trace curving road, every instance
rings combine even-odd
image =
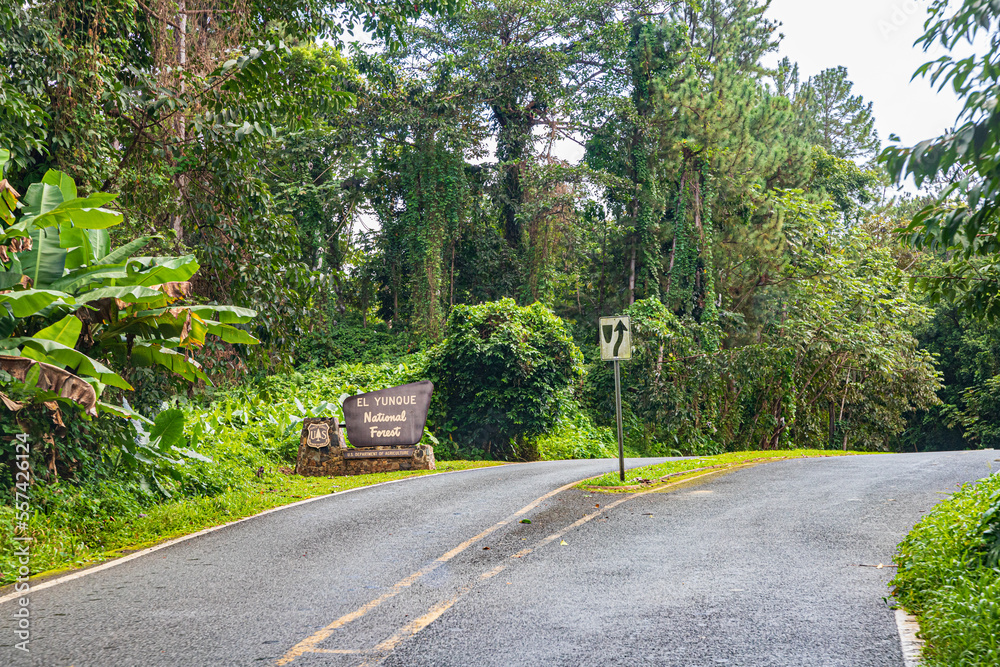
[[[896,544],[919,517],[958,485],[990,475],[997,451],[780,461],[709,476],[671,490],[632,496],[598,495],[560,487],[615,467],[611,460],[525,464],[426,477],[331,496],[242,522],[86,576],[31,593],[31,653],[14,650],[14,602],[0,603],[0,665],[88,666],[223,665],[524,665],[639,664],[684,666],[903,666],[887,585],[893,569],[870,567],[890,563]]]

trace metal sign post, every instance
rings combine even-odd
[[[600,340],[602,360],[613,361],[614,367],[616,412],[620,473],[621,482],[625,482],[625,472],[623,438],[623,428],[620,371],[620,360],[631,360],[631,332],[630,319],[625,317],[600,318]]]
[[[625,482],[625,470],[623,444],[623,426],[621,400],[620,377],[620,364],[617,359],[613,361],[614,366],[615,388],[616,408],[617,430],[620,470],[620,481]]]

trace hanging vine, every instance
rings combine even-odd
[[[407,259],[405,267],[408,286],[406,310],[413,331],[426,335],[436,340],[441,336],[450,300],[452,275],[448,268],[451,263],[451,250],[468,207],[469,192],[463,157],[432,137],[422,137],[404,150],[400,158],[400,186],[404,201],[403,209],[384,231],[398,236]]]

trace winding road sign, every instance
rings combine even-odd
[[[600,318],[600,343],[602,360],[606,361],[621,360],[630,360],[632,351],[631,338],[631,327],[629,317],[622,316],[618,317],[608,317]]]

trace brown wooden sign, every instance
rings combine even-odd
[[[345,459],[386,458],[411,458],[416,450],[413,446],[408,448],[386,449],[379,450],[375,449],[353,450],[349,449],[342,452]]]
[[[343,407],[347,429],[347,435],[351,445],[356,448],[374,447],[378,446],[407,447],[418,444],[422,437],[434,385],[429,380],[348,397],[344,402]]]

